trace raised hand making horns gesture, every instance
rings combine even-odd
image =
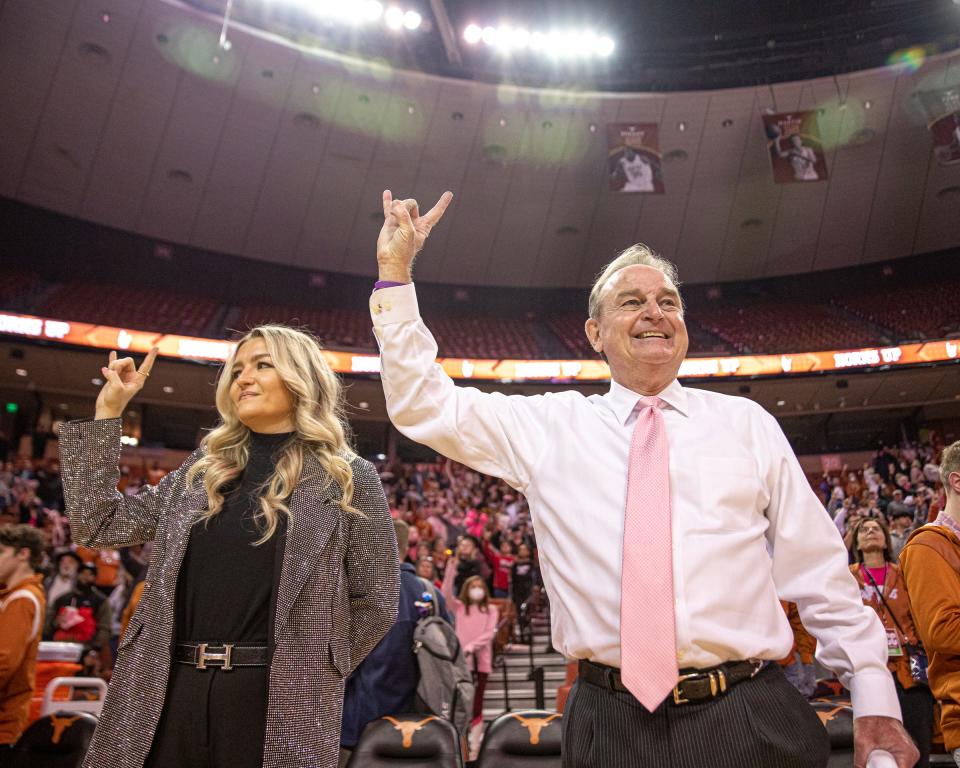
[[[111,351],[108,357],[108,365],[100,368],[105,381],[96,402],[95,419],[119,418],[129,402],[143,387],[153,368],[159,349],[153,346],[138,369],[131,357],[117,358],[116,351]]]
[[[379,235],[377,245],[377,255],[380,280],[407,283],[412,282],[412,266],[417,253],[421,250],[432,229],[440,220],[453,197],[452,192],[446,191],[431,210],[420,216],[417,200],[412,199],[394,200],[390,190],[384,190],[383,195],[383,209],[385,220]]]

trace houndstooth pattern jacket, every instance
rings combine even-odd
[[[399,576],[395,536],[379,477],[371,464],[357,457],[352,463],[354,479],[353,505],[366,516],[344,513],[324,487],[325,476],[316,459],[309,460],[288,504],[291,512],[277,596],[263,768],[333,768],[337,765],[344,680],[394,623],[397,611]],[[199,477],[192,488],[186,488],[186,471],[203,453],[199,448],[176,470],[132,498],[118,492],[121,421],[115,419],[66,423],[60,434],[60,450],[64,492],[74,541],[89,547],[120,547],[155,541],[142,598],[120,643],[109,692],[83,768],[142,768],[147,757],[164,706],[174,634],[176,584],[192,526],[208,502]]]

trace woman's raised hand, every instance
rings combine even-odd
[[[433,227],[438,223],[453,197],[451,192],[445,192],[433,208],[421,216],[415,199],[394,200],[390,189],[383,192],[383,209],[385,220],[379,235],[377,245],[377,256],[380,280],[407,283],[412,281],[412,267],[416,255],[422,248]]]
[[[128,403],[143,387],[151,372],[158,353],[158,348],[153,346],[138,369],[131,357],[117,359],[116,351],[111,351],[108,358],[108,365],[100,369],[105,382],[97,398],[95,419],[117,418],[121,416]]]

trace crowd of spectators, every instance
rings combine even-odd
[[[843,467],[840,472],[823,474],[818,483],[818,491],[844,540],[853,563],[854,534],[858,524],[868,518],[881,520],[890,530],[893,547],[892,557],[896,559],[910,534],[918,527],[934,520],[945,505],[944,490],[940,482],[937,459],[944,446],[935,434],[927,443],[908,442],[901,446],[885,446],[878,449],[873,459],[858,468]]]
[[[526,499],[502,481],[439,457],[433,462],[380,461],[378,468],[393,519],[409,526],[409,539],[399,559],[422,579],[432,582],[445,601],[477,685],[473,724],[482,720],[484,687],[497,652],[502,649],[504,624],[509,624],[508,642],[531,643],[530,617],[547,603],[539,573],[537,548]],[[150,545],[122,550],[87,549],[71,541],[57,461],[13,458],[0,462],[0,524],[23,524],[41,531],[45,546],[39,567],[46,599],[42,638],[83,643],[82,674],[108,678],[119,638],[142,589]],[[871,461],[810,479],[846,544],[853,573],[859,579],[881,578],[868,551],[876,543],[884,562],[894,563],[912,531],[936,518],[946,503],[937,463],[943,442],[934,434],[928,442],[879,447]],[[784,605],[798,635],[797,657],[782,661],[798,688],[812,695],[812,646],[806,647],[796,610]],[[131,495],[161,479],[164,471],[155,465],[121,468],[120,492]],[[868,584],[863,589],[866,603],[875,597]],[[899,669],[904,689],[909,686],[903,670]]]

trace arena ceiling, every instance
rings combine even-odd
[[[529,286],[583,286],[619,248],[643,240],[678,262],[685,282],[726,281],[828,269],[960,246],[960,165],[942,166],[935,161],[918,92],[960,84],[960,54],[920,52],[906,63],[843,75],[720,90],[634,93],[535,89],[440,77],[297,47],[250,29],[232,28],[229,51],[218,47],[219,20],[190,6],[157,0],[83,0],[1,0],[0,10],[0,195],[156,239],[317,270],[372,275],[383,187],[430,203],[449,187],[457,199],[418,264],[418,279],[457,284]],[[805,184],[773,184],[761,115],[765,113],[818,109],[830,181]],[[622,122],[658,123],[666,192],[661,195],[626,195],[609,192],[605,126]],[[462,3],[449,3],[455,19]]]

